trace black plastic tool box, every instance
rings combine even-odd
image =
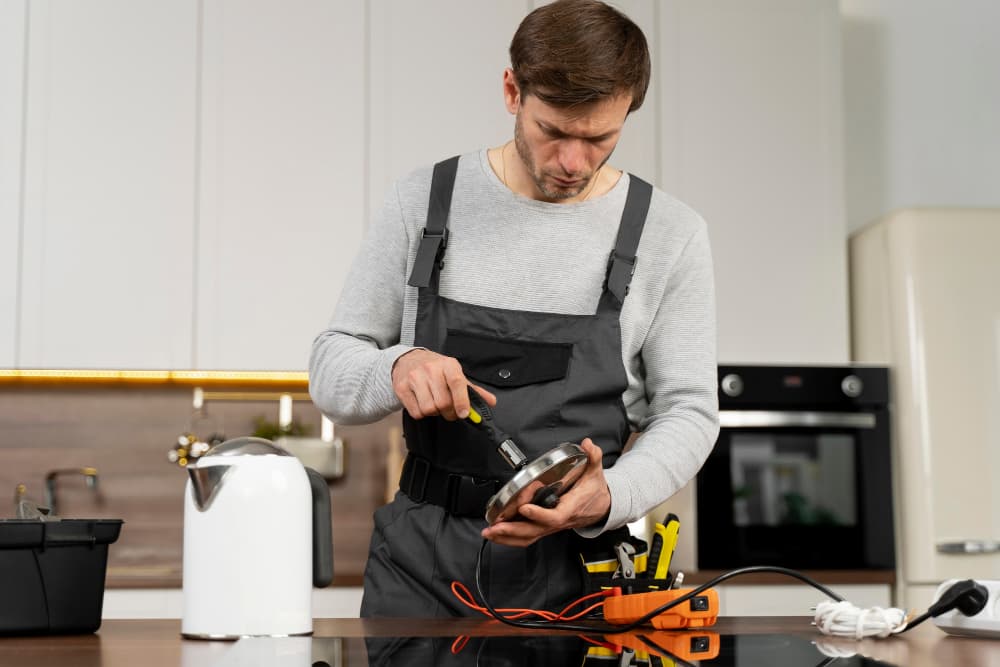
[[[123,521],[116,519],[65,519],[54,521],[7,519],[0,521],[0,635],[53,634],[79,634],[95,632],[100,626],[105,582],[108,547],[118,539]]]

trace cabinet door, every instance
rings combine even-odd
[[[657,20],[658,12],[656,0],[617,0],[612,5],[625,14],[641,28],[646,37],[653,61],[650,84],[642,107],[628,116],[619,142],[609,162],[612,166],[632,173],[662,188],[662,175],[658,165],[659,155],[659,109],[662,98],[660,93],[661,81],[656,60],[658,27]]]
[[[305,370],[312,339],[326,326],[364,228],[366,180],[365,140],[366,132],[366,7],[364,1],[330,2],[319,0],[209,0],[204,3],[202,134],[197,246],[196,366],[205,369]]]
[[[19,365],[27,367],[185,368],[191,365],[192,261],[196,101],[197,1],[121,0],[29,2],[25,110],[23,252]]]
[[[428,165],[452,155],[501,144],[513,138],[513,117],[506,111],[502,94],[502,73],[509,63],[509,43],[523,17],[545,1],[474,3],[457,0],[428,0],[418,3],[394,3],[381,0],[371,4],[371,189],[369,205],[378,212],[390,182],[417,167]],[[631,115],[610,164],[654,181],[658,178],[656,128],[657,87],[655,76],[643,108]],[[651,45],[656,38],[655,5],[648,0],[627,0],[615,4],[645,30]]]
[[[839,13],[836,1],[760,0],[751,3],[672,0],[661,3],[658,57],[662,115],[661,155],[665,187],[701,213],[709,225],[717,277],[720,360],[730,362],[846,362],[848,358],[846,235],[843,206]]]
[[[502,90],[502,74],[509,64],[508,47],[518,23],[531,8],[528,2],[467,2],[463,0],[428,0],[412,3],[377,0],[371,4],[371,100],[370,205],[373,212],[380,210],[388,185],[415,168],[428,165],[451,156],[501,144],[513,137],[513,118],[505,109]]]
[[[20,254],[21,194],[21,172],[23,108],[24,60],[27,7],[26,0],[0,3],[0,368],[16,367],[16,337],[18,313],[17,291]]]

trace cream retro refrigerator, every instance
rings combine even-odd
[[[914,209],[898,211],[851,236],[850,243],[853,359],[890,365],[894,438],[893,455],[897,536],[897,606],[926,609],[938,584],[949,578],[1000,579],[1000,209]]]

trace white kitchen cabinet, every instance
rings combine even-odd
[[[191,364],[192,255],[197,86],[196,67],[198,21],[196,0],[163,3],[158,0],[45,0],[26,4],[28,16],[24,113],[22,269],[20,279],[20,348],[17,364],[22,367],[186,368]]]
[[[470,3],[459,0],[436,0],[418,3],[394,3],[381,0],[371,3],[371,95],[370,208],[377,213],[391,182],[417,167],[429,165],[450,156],[502,144],[513,137],[513,117],[506,111],[502,94],[502,73],[509,65],[509,43],[524,15],[543,2],[509,0],[505,2]],[[652,181],[657,178],[657,86],[655,76],[643,108],[631,115],[611,163]],[[657,28],[655,4],[646,0],[629,0],[615,4],[644,29],[652,42]]]
[[[658,61],[660,92],[662,186],[701,213],[708,223],[714,256],[717,285],[719,360],[730,363],[843,363],[849,359],[845,228],[843,196],[839,14],[837,1],[759,0],[752,2],[704,2],[700,0],[668,0],[659,4]]]
[[[658,141],[661,98],[660,89],[662,83],[656,60],[658,23],[658,10],[655,0],[625,0],[613,2],[613,6],[623,12],[643,30],[651,51],[652,65],[651,81],[642,107],[628,116],[622,135],[609,164],[634,174],[657,185],[661,184],[659,165],[659,145]]]
[[[201,142],[197,221],[194,361],[200,369],[305,370],[312,340],[327,324],[365,226],[366,158],[366,3],[361,0],[331,3],[320,0],[207,0],[204,4],[201,113]]]
[[[26,0],[0,2],[0,368],[10,368],[16,366],[16,352],[18,307],[17,294],[20,252],[21,197],[20,198],[23,127],[23,106],[19,103],[23,98],[27,5]]]
[[[463,0],[429,0],[415,4],[377,0],[371,3],[370,146],[369,162],[371,211],[379,212],[388,186],[396,179],[419,167],[429,165],[451,156],[501,144],[513,137],[513,118],[505,109],[502,93],[502,73],[509,64],[508,45],[519,22],[531,8],[530,2],[467,2]]]
[[[746,585],[727,582],[717,588],[720,600],[720,615],[727,616],[813,616],[815,605],[828,598],[822,593],[809,585]],[[826,586],[860,608],[880,607],[885,608],[891,607],[892,592],[889,584],[840,584]]]
[[[181,618],[183,613],[183,591],[179,588],[166,589],[109,589],[105,591],[102,612],[102,619],[130,619]],[[329,587],[324,589],[314,589],[312,595],[312,614],[314,618],[359,618],[362,593],[361,587]],[[194,653],[199,655],[205,652],[211,653],[214,647],[230,647],[230,643],[210,642],[185,642],[185,651],[192,646],[201,647]],[[195,664],[216,664],[212,660]]]
[[[514,121],[503,107],[501,77],[512,32],[537,0],[496,3],[280,0],[127,1],[13,0],[0,8],[0,365],[146,368],[305,369],[312,337],[327,323],[368,219],[379,210],[388,184],[414,167],[508,140]],[[835,1],[759,0],[752,3],[706,3],[695,0],[625,0],[618,5],[645,29],[653,52],[654,77],[645,106],[630,118],[612,163],[643,176],[692,205],[708,220],[717,265],[720,359],[729,362],[846,362],[847,320],[840,140],[839,17]]]

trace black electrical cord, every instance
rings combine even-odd
[[[908,622],[905,628],[896,634],[900,634],[909,630],[930,618],[939,616],[944,613],[956,609],[967,617],[975,616],[984,609],[988,601],[989,593],[985,586],[971,579],[957,582],[944,591],[935,603],[930,606],[927,611]]]
[[[795,578],[814,587],[835,601],[843,601],[844,598],[807,576],[794,570],[773,566],[753,566],[741,568],[727,572],[692,590],[654,609],[631,623],[624,625],[598,624],[580,625],[555,621],[526,621],[506,618],[499,614],[486,597],[481,584],[481,571],[482,559],[488,540],[484,539],[478,554],[476,564],[476,587],[483,604],[492,618],[511,626],[521,628],[566,630],[570,631],[609,634],[623,633],[644,625],[653,618],[687,601],[708,589],[731,578],[746,574],[768,572],[781,574]]]

